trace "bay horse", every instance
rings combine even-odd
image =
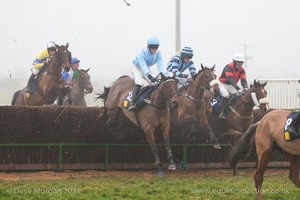
[[[45,69],[38,77],[38,89],[28,97],[26,92],[24,90],[20,90],[15,93],[12,101],[12,105],[26,105],[41,106],[47,104],[52,104],[58,95],[60,90],[64,88],[64,81],[61,72],[62,68],[68,70],[71,65],[71,52],[67,50],[69,45],[67,42],[66,46],[62,45],[63,46],[56,45],[57,49],[55,54],[45,68]]]
[[[214,74],[215,68],[215,64],[212,68],[205,67],[201,63],[201,70],[198,71],[197,75],[194,76],[193,80],[189,86],[181,88],[178,94],[180,101],[179,107],[176,109],[171,111],[171,113],[176,122],[181,126],[186,126],[190,128],[194,129],[194,125],[195,126],[209,134],[211,141],[214,142],[214,148],[220,149],[221,148],[213,132],[211,127],[208,122],[206,115],[206,111],[207,107],[204,97],[205,90],[209,90],[211,81],[216,79],[217,76]]]
[[[229,106],[229,109],[226,120],[220,119],[216,116],[212,114],[211,109],[206,109],[208,110],[207,114],[209,121],[212,126],[214,131],[219,132],[219,137],[222,137],[228,135],[228,133],[235,135],[240,135],[244,133],[247,129],[253,122],[253,109],[255,105],[258,106],[260,105],[260,100],[267,97],[267,92],[264,88],[267,82],[263,83],[258,82],[254,79],[254,84],[246,91],[244,91],[240,96],[239,95],[233,105]],[[206,93],[204,98],[210,99],[211,93]],[[208,103],[207,106],[209,108],[212,106]],[[220,134],[225,133],[224,136]]]
[[[231,166],[235,167],[239,160],[243,160],[250,154],[253,147],[256,146],[256,153],[258,157],[258,161],[257,168],[256,172],[254,176],[254,180],[258,199],[261,200],[262,198],[262,186],[264,173],[267,167],[268,161],[271,156],[272,151],[276,148],[281,152],[289,156],[290,158],[290,165],[289,178],[296,186],[300,188],[299,172],[300,162],[300,140],[298,139],[291,141],[285,141],[284,132],[288,117],[292,112],[287,110],[273,110],[267,113],[261,120],[255,124],[251,125],[245,133],[240,139],[237,147],[232,150],[229,159]]]
[[[167,105],[167,101],[171,101],[174,105],[178,105],[179,101],[177,94],[177,85],[175,79],[169,79],[162,74],[161,75],[161,80],[150,95],[147,103],[136,112],[128,111],[123,105],[125,99],[134,86],[135,84],[134,80],[128,76],[122,76],[113,83],[110,88],[105,88],[104,92],[97,97],[98,98],[104,99],[104,109],[103,118],[107,120],[107,124],[111,125],[115,122],[119,115],[121,110],[130,121],[136,125],[142,128],[145,133],[147,140],[150,145],[155,161],[155,165],[157,168],[157,174],[159,177],[163,176],[162,164],[160,159],[154,133],[157,129],[161,129],[166,150],[169,162],[168,170],[172,170],[176,169],[173,159],[169,137],[170,126],[169,117],[169,110]]]
[[[59,97],[59,98],[63,99],[62,101],[62,105],[67,106],[87,106],[87,104],[84,98],[86,94],[94,92],[93,91],[93,86],[90,80],[90,76],[87,72],[91,69],[90,68],[86,70],[82,69],[78,69],[78,76],[76,79],[72,88],[66,88],[62,91],[60,92]]]

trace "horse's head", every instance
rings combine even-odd
[[[177,94],[177,85],[174,75],[172,78],[168,77],[167,77],[163,74],[161,74],[161,81],[162,81],[159,87],[159,90],[162,90],[163,92],[164,97],[170,100],[173,106],[174,107],[178,107],[179,103],[179,98]]]
[[[88,72],[90,69],[90,68],[86,70],[82,69],[79,69],[78,72],[78,83],[79,87],[81,87],[84,91],[84,93],[92,93],[93,91],[93,87],[91,82],[90,81],[90,74],[89,76]]]
[[[67,42],[66,46],[62,45],[63,46],[56,45],[56,46],[58,50],[56,51],[55,56],[57,60],[57,64],[59,67],[63,67],[66,71],[70,71],[69,70],[71,66],[71,53],[72,52],[68,51],[69,44]]]
[[[197,74],[193,77],[193,83],[198,86],[201,87],[203,87],[208,90],[210,89],[210,83],[211,81],[216,79],[217,76],[214,74],[215,68],[215,64],[214,66],[210,68],[206,67],[205,68],[201,62],[201,70],[199,70]]]
[[[252,85],[251,83],[250,88],[250,89],[246,91],[247,92],[243,95],[244,99],[248,100],[252,100],[251,101],[255,106],[259,107],[260,105],[261,100],[267,97],[267,92],[264,88],[267,83],[268,82],[262,83],[261,83],[258,81],[254,80],[254,84]]]

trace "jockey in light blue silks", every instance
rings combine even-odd
[[[159,40],[155,37],[151,37],[148,41],[147,44],[147,48],[143,48],[137,55],[133,61],[133,63],[132,70],[135,82],[135,85],[132,92],[132,101],[129,102],[129,105],[128,110],[132,111],[136,109],[135,104],[135,100],[134,100],[140,89],[144,78],[149,83],[156,80],[155,79],[151,74],[151,70],[152,71],[150,67],[156,64],[159,73],[164,73],[163,60],[161,53],[158,49],[160,44]]]

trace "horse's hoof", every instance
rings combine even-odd
[[[175,164],[171,164],[168,166],[168,170],[176,170],[176,168]]]
[[[164,172],[163,171],[159,171],[158,173],[157,171],[157,177],[161,177],[159,178],[164,177]]]
[[[214,144],[214,148],[217,149],[221,149],[221,146],[218,144]]]

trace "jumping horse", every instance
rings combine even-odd
[[[254,113],[253,109],[255,105],[260,107],[260,100],[266,98],[268,92],[264,88],[267,82],[263,83],[258,82],[254,80],[254,83],[249,89],[239,96],[235,97],[237,98],[233,105],[229,105],[229,110],[227,115],[227,119],[220,119],[211,112],[212,108],[211,109],[210,100],[207,106],[208,106],[207,113],[208,118],[211,125],[215,134],[217,134],[219,142],[225,143],[229,143],[231,146],[235,146],[238,140],[243,134],[251,124],[253,124],[254,117]],[[236,175],[237,168],[233,168],[233,175]],[[206,94],[207,97],[212,94]]]
[[[63,46],[56,45],[57,49],[55,54],[45,68],[45,69],[38,77],[38,89],[34,92],[28,96],[28,93],[23,90],[18,91],[13,95],[12,105],[26,105],[41,106],[47,104],[52,104],[58,95],[60,90],[64,88],[64,81],[62,77],[61,72],[62,68],[68,70],[71,65],[71,52],[67,50],[69,45],[67,42],[66,46],[62,45]]]
[[[207,114],[209,121],[212,126],[214,131],[219,132],[219,138],[224,136],[233,134],[239,136],[244,133],[247,129],[253,122],[253,110],[254,106],[260,106],[260,100],[267,97],[267,92],[264,88],[267,82],[263,83],[258,82],[254,80],[254,84],[246,91],[244,91],[241,95],[237,96],[235,101],[233,105],[229,105],[229,111],[228,109],[227,119],[220,119],[211,112],[211,105],[209,101],[208,106],[208,110]],[[206,93],[206,97],[212,95],[207,93]],[[221,129],[221,134],[220,132]]]
[[[214,142],[214,148],[220,149],[221,148],[213,132],[211,127],[208,122],[206,115],[206,111],[207,107],[204,97],[205,90],[209,90],[211,81],[216,79],[216,75],[214,74],[215,64],[212,68],[204,67],[201,63],[201,70],[193,77],[193,81],[186,88],[185,86],[181,89],[180,89],[178,94],[180,101],[179,107],[171,111],[172,116],[179,125],[183,127],[187,126],[194,130],[194,126],[196,126],[200,129],[209,134],[210,139]]]
[[[251,125],[246,132],[240,139],[237,147],[232,150],[230,156],[230,163],[232,167],[236,166],[237,162],[246,158],[250,154],[253,147],[256,146],[256,153],[258,157],[258,161],[257,168],[256,172],[254,176],[254,180],[258,199],[261,200],[262,198],[262,186],[264,173],[266,169],[268,162],[274,148],[287,155],[290,157],[290,167],[289,178],[296,186],[300,188],[299,172],[300,162],[300,140],[298,139],[290,141],[286,141],[285,136],[286,132],[284,132],[285,128],[288,124],[288,117],[291,113],[291,111],[283,110],[274,110],[267,113],[260,121],[255,124]]]
[[[59,96],[62,100],[62,105],[67,106],[87,106],[87,104],[85,100],[85,95],[93,92],[93,86],[91,82],[90,81],[90,76],[88,73],[90,69],[90,68],[86,70],[82,69],[78,69],[78,76],[76,79],[72,88],[68,87],[64,89],[64,90],[60,92]]]
[[[159,177],[163,176],[162,164],[159,155],[154,133],[159,128],[161,129],[163,136],[164,144],[166,149],[169,162],[168,170],[172,170],[176,169],[173,159],[169,137],[170,126],[169,119],[169,110],[167,104],[170,100],[175,106],[179,104],[179,99],[177,95],[177,87],[175,79],[169,79],[163,75],[161,75],[161,80],[157,84],[148,99],[146,104],[137,111],[128,111],[123,105],[125,99],[134,86],[135,84],[134,80],[127,76],[122,76],[113,83],[110,88],[105,88],[104,92],[97,97],[98,98],[104,99],[104,111],[103,116],[107,121],[107,125],[111,125],[116,121],[121,110],[130,121],[136,125],[142,128],[145,133],[147,140],[150,145],[155,161],[155,165],[157,168],[157,174]]]

